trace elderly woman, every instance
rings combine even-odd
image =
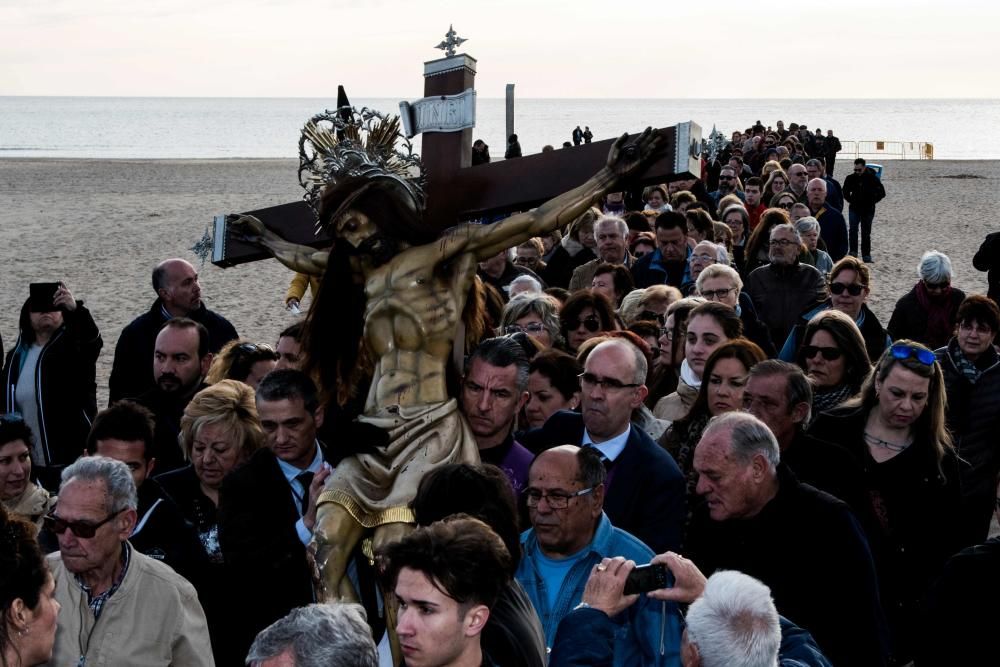
[[[560,312],[560,333],[567,351],[575,355],[580,345],[587,340],[617,328],[615,312],[610,300],[603,295],[588,290],[573,294],[566,302]]]
[[[508,285],[508,293],[510,300],[520,295],[529,294],[539,295],[543,293],[543,288],[541,284],[537,279],[530,275],[523,274],[514,278]]]
[[[833,267],[833,260],[827,252],[817,247],[820,236],[820,226],[816,218],[809,216],[804,216],[795,221],[795,227],[799,232],[806,250],[799,260],[803,263],[812,265],[825,276],[829,275]]]
[[[750,296],[742,291],[743,283],[738,272],[732,267],[720,263],[711,265],[702,270],[696,282],[695,292],[709,301],[716,301],[734,309],[743,323],[743,335],[762,349],[767,357],[774,357],[775,349],[768,328],[760,319]]]
[[[549,256],[541,277],[549,286],[567,287],[576,268],[596,258],[596,241],[594,235],[594,222],[603,215],[599,209],[592,207],[570,224],[568,231]]]
[[[591,285],[591,291],[602,294],[608,298],[617,309],[624,296],[634,289],[635,285],[630,271],[624,266],[620,264],[612,264],[603,261],[596,268]]]
[[[821,413],[838,406],[857,393],[872,367],[861,334],[853,320],[842,312],[830,309],[814,316],[806,326],[803,335],[804,344],[798,349],[796,361],[806,374],[813,388],[812,414],[814,419]]]
[[[744,263],[744,253],[749,236],[749,217],[746,208],[741,205],[736,205],[725,208],[721,216],[722,220],[729,228],[732,235],[733,263],[738,270],[742,270]]]
[[[678,385],[676,392],[659,400],[652,411],[657,418],[673,422],[682,418],[688,413],[695,400],[702,383],[705,364],[709,356],[721,345],[742,336],[742,324],[739,317],[732,308],[723,304],[709,302],[700,305],[692,310],[688,318],[684,343],[684,358],[680,366]]]
[[[270,345],[253,343],[244,339],[237,339],[227,343],[214,358],[205,379],[206,384],[213,385],[223,380],[235,380],[246,384],[255,389],[266,375],[275,368],[280,355]]]
[[[885,351],[863,385],[860,394],[832,412],[820,416],[809,431],[812,436],[844,446],[862,468],[869,502],[868,512],[858,517],[866,528],[875,561],[881,596],[894,644],[892,653],[900,665],[911,661],[920,626],[921,600],[949,557],[967,544],[963,530],[958,459],[945,420],[946,398],[942,372],[933,352],[915,341],[901,340]]]
[[[994,344],[1000,327],[1000,310],[992,300],[982,295],[972,295],[964,300],[958,310],[956,332],[946,347],[939,348],[935,353],[943,372],[948,409],[947,423],[960,457],[970,464],[961,468],[962,488],[971,534],[976,542],[984,541],[987,535],[994,503],[995,482],[1000,471],[1000,453],[996,445],[1000,424],[1000,357]]]
[[[36,540],[36,527],[0,508],[0,663],[5,667],[29,667],[48,663],[52,657],[60,605],[55,596],[55,582]]]
[[[862,335],[869,358],[872,363],[878,360],[884,350],[891,344],[891,340],[875,314],[868,307],[866,302],[870,293],[871,279],[869,267],[855,257],[846,256],[835,264],[830,274],[829,287],[830,296],[825,302],[803,314],[802,321],[794,326],[783,346],[779,355],[780,359],[791,362],[795,361],[805,325],[817,314],[831,309],[840,311],[849,316],[856,324]]]
[[[542,294],[523,294],[511,299],[504,308],[497,335],[511,335],[523,331],[546,348],[562,342],[557,304],[552,297]]]
[[[2,415],[0,419],[0,501],[9,514],[19,517],[34,524],[37,529],[41,528],[42,520],[55,504],[56,498],[52,496],[43,488],[31,481],[31,458],[30,453],[34,440],[30,429],[18,415]]]
[[[945,346],[951,337],[955,327],[958,309],[965,296],[964,292],[952,286],[953,272],[950,257],[933,249],[923,254],[917,268],[919,280],[911,290],[897,301],[888,325],[888,333],[893,339],[908,338],[934,349]]]
[[[575,410],[579,406],[581,390],[579,376],[582,372],[582,367],[574,357],[557,350],[547,350],[536,355],[531,361],[529,368],[528,391],[529,397],[524,407],[522,425],[526,428],[537,428],[542,426],[552,414],[560,410]]]

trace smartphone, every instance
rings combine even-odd
[[[643,593],[669,587],[671,583],[669,573],[665,565],[659,564],[647,564],[635,567],[629,574],[624,589],[624,594],[629,595]]]
[[[52,312],[58,310],[53,301],[56,292],[61,284],[60,283],[31,283],[29,287],[30,292],[29,305],[30,312]]]

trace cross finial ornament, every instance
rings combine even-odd
[[[449,25],[449,30],[446,34],[446,39],[437,45],[435,48],[445,51],[447,57],[455,56],[455,48],[459,46],[468,39],[459,37],[453,28],[453,25]]]

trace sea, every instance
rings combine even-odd
[[[300,128],[309,117],[337,105],[333,98],[0,97],[0,157],[126,159],[296,158]],[[934,159],[1000,159],[1000,99],[516,99],[515,104],[515,130],[525,154],[539,152],[546,143],[558,147],[571,138],[572,128],[589,126],[597,141],[649,126],[661,127],[691,120],[699,125],[706,139],[714,127],[726,135],[759,122],[774,127],[778,119],[832,131],[844,142],[887,142],[890,149],[900,141],[912,155],[919,144],[932,144]],[[496,98],[477,98],[474,137],[488,143],[493,159],[502,159],[505,147],[505,100]],[[366,106],[390,114],[398,113],[400,98],[352,99],[354,107]],[[413,141],[419,153],[420,136]]]

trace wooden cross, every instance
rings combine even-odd
[[[427,179],[427,208],[424,220],[441,231],[465,220],[527,210],[582,184],[605,165],[613,139],[471,167],[472,128],[451,132],[425,132],[422,142],[422,157]],[[664,139],[663,153],[631,186],[700,176],[701,128],[693,122],[658,129]],[[332,239],[321,232],[316,234],[314,213],[303,201],[248,212],[290,242],[321,248],[332,246]],[[474,87],[476,60],[465,53],[425,62],[425,98],[459,94]],[[216,216],[212,263],[224,267],[268,258],[269,254],[258,247],[242,242],[227,228],[225,216]]]

